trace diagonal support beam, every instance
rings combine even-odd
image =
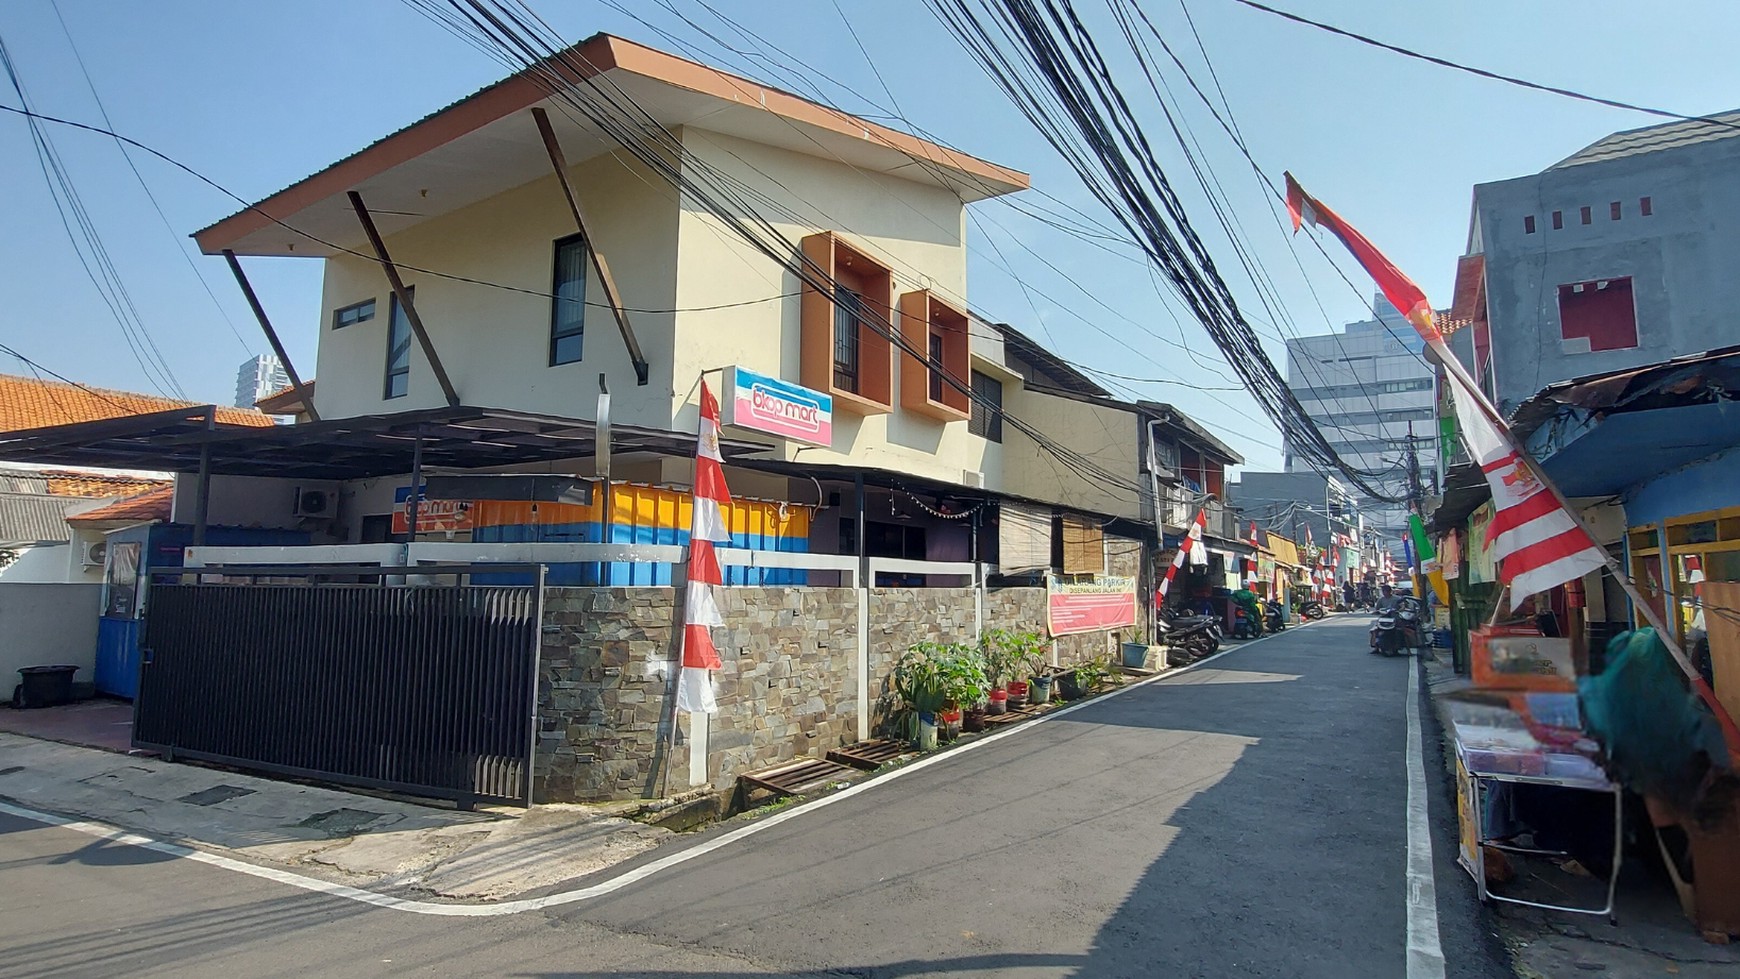
[[[641,386],[648,384],[649,366],[636,337],[626,311],[619,300],[619,293],[606,260],[589,230],[580,203],[567,178],[567,163],[545,111],[542,107],[532,107],[531,112],[536,122],[551,163],[580,233],[585,240],[588,254],[605,293],[605,298],[612,311],[637,377],[637,384]]]
[[[242,268],[237,257],[232,250],[225,248],[222,252],[248,303],[279,361],[283,366],[291,384],[311,421],[319,422],[320,418],[310,394],[306,389]]]
[[[350,190],[347,195],[395,295],[424,354],[428,361],[450,407],[460,407],[461,402],[415,308],[411,298],[359,193]]]

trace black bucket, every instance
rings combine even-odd
[[[23,680],[14,691],[13,706],[19,708],[37,708],[58,706],[72,702],[73,675],[79,667],[67,665],[49,665],[22,668],[18,670]]]

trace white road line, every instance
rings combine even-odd
[[[1410,657],[1406,707],[1407,829],[1407,927],[1406,931],[1407,979],[1444,979],[1445,961],[1440,942],[1427,792],[1422,754],[1422,733],[1419,715],[1419,661]]]
[[[616,892],[628,886],[799,817],[885,785],[920,770],[958,758],[970,752],[1150,684],[1182,675],[1229,654],[1281,634],[1269,633],[1235,647],[1229,647],[1187,666],[1171,669],[1097,697],[1047,713],[1025,723],[933,755],[813,801],[751,822],[703,843],[675,852],[593,885],[539,897],[480,904],[448,904],[394,897],[151,838],[93,821],[83,821],[0,802],[0,813],[51,825],[120,844],[134,846],[330,896],[397,911],[436,916],[469,917],[504,916],[574,904]],[[1432,947],[1436,948],[1435,916]],[[1410,783],[1410,806],[1414,794]]]

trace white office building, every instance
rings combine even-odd
[[[240,366],[237,375],[235,407],[254,409],[257,401],[286,388],[289,384],[288,376],[280,360],[274,354],[261,354],[252,358]]]
[[[1375,482],[1386,488],[1386,495],[1406,497],[1410,436],[1418,454],[1422,484],[1429,490],[1436,482],[1435,374],[1422,355],[1423,344],[1414,328],[1381,294],[1373,299],[1380,318],[1347,324],[1343,332],[1288,340],[1287,382],[1337,453],[1353,466],[1386,474]],[[1406,531],[1407,506],[1368,499],[1359,501],[1368,525],[1393,541]],[[1284,467],[1289,472],[1309,470],[1291,443],[1284,443]]]

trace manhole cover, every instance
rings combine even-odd
[[[354,835],[376,820],[383,818],[384,814],[348,808],[342,808],[316,814],[301,821],[297,826],[313,829],[334,836]]]
[[[254,789],[224,784],[216,786],[181,797],[178,801],[199,806],[208,806],[256,793]]]

